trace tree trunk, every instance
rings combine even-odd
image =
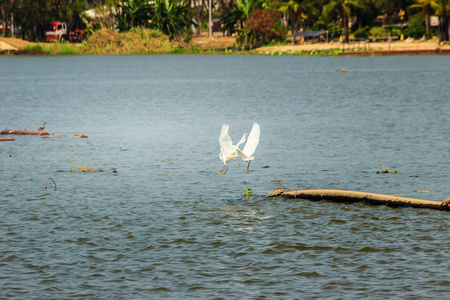
[[[349,43],[349,29],[347,17],[344,12],[343,14],[344,30],[345,39],[344,37],[344,43]]]
[[[4,21],[2,22],[3,28],[2,33],[2,37],[5,37],[6,36],[7,18],[7,14],[6,9],[3,5],[1,8],[2,20]]]
[[[294,22],[294,37],[293,41],[295,46],[297,43],[297,39],[296,41],[297,36],[296,35],[298,32],[298,18],[296,18]]]

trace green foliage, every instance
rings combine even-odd
[[[348,42],[349,38],[349,27],[348,20],[352,17],[352,13],[357,9],[366,9],[367,5],[363,1],[347,0],[330,0],[327,4],[323,6],[322,14],[325,21],[329,21],[334,18],[342,19],[342,24],[344,31],[345,37],[345,41]]]
[[[168,36],[171,40],[175,39],[180,42],[182,35],[183,31],[189,28],[193,23],[191,18],[190,7],[190,1],[165,0],[156,0],[153,9],[153,13],[152,18],[151,27],[157,29]]]
[[[408,26],[405,30],[406,35],[409,37],[417,39],[422,38],[422,37],[425,33],[426,30],[421,17],[419,16],[415,16],[407,22]]]
[[[247,196],[247,197],[252,195],[253,194],[252,190],[248,187],[244,190],[244,195]]]
[[[30,44],[31,45],[27,45],[23,50],[34,51],[44,51],[44,50],[41,45],[37,44],[38,45],[34,45]]]
[[[400,36],[401,34],[402,33],[400,28],[395,27],[391,26],[391,28],[376,27],[372,27],[369,31],[369,37],[389,37],[389,29],[390,31],[390,36],[393,37]]]
[[[16,29],[15,34],[29,41],[35,41],[44,37],[44,30],[48,22],[56,20],[66,22],[69,29],[83,28],[88,27],[89,31],[93,33],[94,28],[113,28],[115,24],[120,32],[126,32],[135,27],[153,28],[165,33],[171,39],[179,40],[184,32],[192,23],[191,13],[195,10],[195,20],[200,26],[208,23],[207,1],[195,1],[191,7],[190,0],[104,0],[100,1],[86,0],[0,0],[0,19],[7,24],[0,33],[7,36],[12,13]],[[291,30],[295,31],[301,27],[306,30],[320,30],[324,29],[333,30],[336,38],[342,33],[348,36],[347,21],[357,16],[357,25],[373,27],[376,21],[376,16],[382,15],[386,16],[386,21],[395,24],[400,22],[399,14],[402,10],[407,12],[401,22],[409,25],[405,28],[405,32],[409,37],[420,38],[424,32],[424,20],[433,15],[445,15],[449,16],[450,6],[449,0],[429,0],[387,1],[376,0],[372,1],[364,0],[328,0],[324,1],[310,0],[292,0],[276,1],[254,0],[222,0],[213,2],[213,17],[222,19],[222,30],[232,33],[241,30],[245,27],[251,13],[257,9],[264,9],[270,7],[277,8],[283,13],[287,20]],[[84,10],[95,8],[98,17],[91,20],[85,15]],[[376,33],[368,36],[380,37],[387,37],[387,32],[379,28]],[[354,34],[358,37],[366,38],[367,30],[357,30]],[[391,33],[394,36],[400,35],[399,31],[393,29]],[[334,26],[340,26],[339,30],[330,28]],[[418,12],[417,16],[411,15]]]
[[[367,39],[369,36],[370,29],[367,25],[366,27],[364,27],[355,31],[354,33],[354,37],[357,38],[362,38]]]
[[[235,2],[231,2],[230,8],[221,14],[222,30],[227,31],[231,34],[235,33],[237,28],[242,30],[248,19],[250,14],[255,10],[264,8],[268,6],[268,3],[263,0],[236,0]]]
[[[77,22],[80,18],[84,9],[84,0],[22,0],[20,1],[10,1],[11,5],[8,9],[9,12],[14,14],[14,21],[19,31],[15,33],[19,33],[23,36],[28,37],[28,40],[35,41],[40,38],[43,38],[45,28],[48,22],[57,20],[60,21],[67,22],[70,28],[77,25]],[[0,1],[0,3],[6,1]],[[4,18],[7,20],[10,18]]]
[[[152,19],[151,18],[152,7],[147,0],[131,0],[120,2],[117,6],[117,12],[116,16],[117,20],[117,26],[119,31],[123,32],[127,31],[131,28],[141,26],[145,27],[149,25],[148,20]]]
[[[47,47],[50,54],[61,55],[70,55],[79,54],[79,51],[76,45],[75,44],[65,43],[54,43],[52,44],[51,44]]]
[[[236,7],[234,7],[224,12],[221,18],[222,26],[222,30],[227,31],[231,34],[237,33],[236,32],[236,27],[243,27],[243,23],[245,22],[246,18],[243,11]]]
[[[190,28],[186,30],[183,33],[183,41],[186,43],[188,43],[192,41],[193,36],[193,32],[192,28]]]
[[[401,29],[397,27],[395,27],[391,29],[391,37],[399,37],[402,33]]]
[[[381,27],[372,27],[369,31],[369,36],[372,37],[387,37],[388,35],[388,31]]]

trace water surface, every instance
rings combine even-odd
[[[298,57],[169,55],[165,56],[118,56],[0,57],[0,129],[36,129],[46,120],[48,133],[62,133],[62,137],[15,136],[16,141],[0,143],[0,283],[0,298],[17,299],[70,298],[140,299],[157,298],[271,298],[440,298],[446,295],[450,282],[447,278],[448,212],[420,209],[283,199],[267,199],[262,197],[277,186],[275,178],[291,189],[321,188],[342,189],[391,194],[440,201],[449,197],[449,164],[448,83],[450,62],[446,56],[366,57]],[[218,134],[223,123],[230,123],[230,135],[236,142],[254,121],[261,125],[261,139],[251,173],[246,173],[245,165],[232,162],[225,178],[216,176],[223,166],[219,158]],[[92,173],[69,172],[79,166],[102,168],[104,172]],[[377,174],[381,164],[398,174]],[[250,197],[241,196],[248,186],[255,193]],[[57,190],[52,183],[44,190],[48,177],[56,182]],[[89,139],[75,139],[74,134],[86,134]]]

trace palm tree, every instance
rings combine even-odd
[[[181,40],[182,31],[186,29],[193,24],[190,14],[189,7],[190,9],[190,1],[182,1],[178,2],[177,0],[156,0],[153,8],[152,27],[155,27],[162,32],[167,35],[172,39]]]
[[[118,27],[120,31],[127,31],[134,27],[147,25],[150,18],[151,7],[146,0],[132,0],[128,1],[124,1],[117,5],[118,11],[117,17],[118,19]]]
[[[345,37],[344,42],[347,43],[349,42],[349,29],[348,22],[351,16],[351,8],[357,8],[362,7],[362,3],[357,0],[333,0],[323,7],[323,15],[325,20],[331,19],[332,14],[335,13],[342,18],[344,30]]]
[[[288,21],[288,23],[292,24],[293,28],[294,39],[293,40],[295,46],[296,42],[296,33],[298,32],[299,26],[299,22],[302,18],[303,12],[303,1],[301,0],[291,0],[287,2],[284,2],[280,8],[279,7],[278,11],[283,13],[287,13]]]
[[[415,0],[416,3],[409,6],[407,9],[411,11],[420,8],[421,10],[422,15],[425,21],[426,29],[426,38],[429,39],[429,13],[432,7],[432,2],[436,2],[433,0]]]
[[[435,14],[443,18],[440,21],[440,26],[442,26],[444,30],[440,30],[439,33],[440,40],[449,40],[450,33],[450,29],[448,19],[448,17],[450,13],[450,0],[436,0],[431,3],[431,7],[435,10]]]

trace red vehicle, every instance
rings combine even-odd
[[[45,42],[64,42],[69,41],[73,43],[77,43],[82,42],[85,38],[83,30],[76,30],[73,32],[68,32],[66,23],[62,22],[55,21],[49,23],[45,31]]]

